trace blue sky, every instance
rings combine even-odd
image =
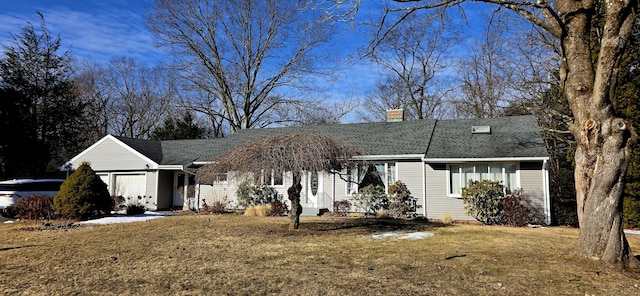
[[[97,63],[104,63],[114,58],[124,56],[130,57],[141,63],[155,64],[166,59],[161,50],[153,47],[153,36],[145,26],[145,11],[151,0],[0,0],[0,43],[5,45],[11,40],[10,33],[20,35],[20,29],[30,22],[39,27],[38,11],[43,13],[49,30],[52,34],[60,34],[63,44],[63,49],[70,49],[73,55],[80,59],[87,59]],[[341,99],[356,96],[362,97],[374,84],[379,72],[377,66],[367,61],[361,61],[356,64],[343,64],[341,69],[336,69],[339,76],[336,80],[324,82],[332,85],[332,89],[325,94],[325,98]],[[347,33],[339,42],[344,51],[338,54],[346,55],[367,41],[363,34]],[[371,6],[378,6],[381,1],[363,0],[362,14],[371,13]],[[477,28],[479,23],[475,23],[478,18],[474,10],[467,9],[466,12],[471,22],[469,28]]]
[[[150,2],[146,0],[129,1],[125,0],[112,0],[106,1],[86,0],[0,0],[0,43],[5,44],[10,38],[10,33],[19,34],[21,29],[30,21],[37,27],[40,23],[36,11],[43,13],[49,30],[52,34],[60,34],[65,48],[70,48],[74,55],[80,58],[86,58],[101,63],[119,56],[129,56],[139,61],[153,63],[162,57],[162,52],[153,47],[153,35],[144,27],[144,16],[145,6]]]

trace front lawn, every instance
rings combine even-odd
[[[193,215],[169,217],[142,222],[74,228],[70,230],[47,227],[40,230],[42,223],[24,222],[0,225],[0,294],[5,295],[238,295],[491,295],[495,294],[506,295],[636,295],[640,294],[640,278],[634,275],[609,270],[596,262],[570,254],[578,235],[578,229],[557,227],[549,228],[521,228],[431,224],[423,221],[411,221],[355,218],[302,218],[301,230],[293,232],[287,231],[288,218],[262,218],[233,215]],[[402,233],[427,232],[434,236],[419,239],[399,239],[395,236],[382,236],[393,231]],[[640,235],[627,235],[633,251],[640,252]]]

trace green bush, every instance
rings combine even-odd
[[[89,219],[99,217],[110,213],[114,206],[113,202],[107,189],[107,185],[99,178],[91,168],[88,163],[82,163],[74,173],[69,176],[61,186],[60,190],[54,197],[54,206],[58,214],[63,217],[71,219]]]
[[[32,195],[21,197],[12,205],[12,209],[15,214],[19,216],[23,220],[28,220],[55,219],[56,217],[55,209],[53,205],[53,197],[48,195],[36,194],[37,195]]]
[[[627,196],[624,200],[623,205],[623,226],[626,228],[640,228],[640,201],[632,197]]]
[[[488,180],[476,181],[470,180],[468,186],[462,189],[462,196],[467,214],[486,225],[500,225],[523,226],[530,224],[540,224],[544,222],[539,211],[531,205],[531,199],[523,190],[518,188],[504,196],[504,188],[500,181],[494,181]]]
[[[416,212],[419,207],[417,204],[418,199],[413,197],[410,191],[407,187],[402,181],[398,180],[393,184],[389,186],[388,193],[389,204],[388,208],[388,212],[391,217],[396,218],[408,218],[416,216]]]
[[[486,225],[497,225],[504,224],[504,220],[502,214],[502,201],[504,197],[503,190],[503,186],[500,181],[483,180],[479,181],[470,180],[467,186],[462,189],[462,197],[467,214]]]
[[[352,199],[355,207],[365,211],[365,216],[376,216],[379,210],[387,210],[389,205],[389,200],[388,195],[384,193],[384,189],[379,186],[375,186],[373,183],[359,190],[358,194],[354,195]]]
[[[261,184],[257,185],[248,182],[244,182],[240,184],[239,183],[236,193],[238,199],[238,203],[240,207],[247,208],[262,205],[269,204],[275,201],[279,201],[282,202],[282,196],[278,194],[276,190],[265,184]]]

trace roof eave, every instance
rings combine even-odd
[[[502,157],[480,158],[425,158],[422,160],[426,163],[454,163],[475,162],[485,162],[508,161],[544,161],[549,160],[549,157]]]

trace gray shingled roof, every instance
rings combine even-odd
[[[410,121],[399,123],[388,123],[384,122],[331,125],[253,129],[241,130],[226,138],[213,139],[162,141],[162,150],[163,158],[161,164],[182,164],[194,161],[206,161],[218,156],[241,144],[270,136],[282,135],[287,133],[311,131],[328,135],[336,139],[341,140],[364,149],[367,155],[385,155],[424,154],[427,142],[436,120],[425,120],[423,121]]]
[[[449,120],[438,120],[425,157],[429,159],[448,158],[487,158],[520,157],[544,157],[548,156],[535,116],[514,116],[507,117],[484,119]],[[491,134],[471,134],[472,126],[490,126]]]
[[[456,120],[425,120],[388,123],[384,122],[273,128],[253,129],[241,130],[227,138],[209,139],[162,141],[145,140],[116,137],[121,141],[153,160],[162,165],[181,165],[196,161],[206,161],[218,156],[241,144],[269,136],[281,135],[286,133],[311,131],[328,135],[361,148],[370,156],[377,155],[385,156],[400,155],[421,155],[426,153],[426,158],[482,158],[505,157],[546,157],[547,154],[534,116],[516,116],[503,118]],[[491,134],[472,134],[470,128],[475,125],[491,126]]]
[[[157,163],[161,163],[163,157],[163,153],[160,141],[151,140],[137,139],[119,136],[115,136],[116,138],[135,150]]]

